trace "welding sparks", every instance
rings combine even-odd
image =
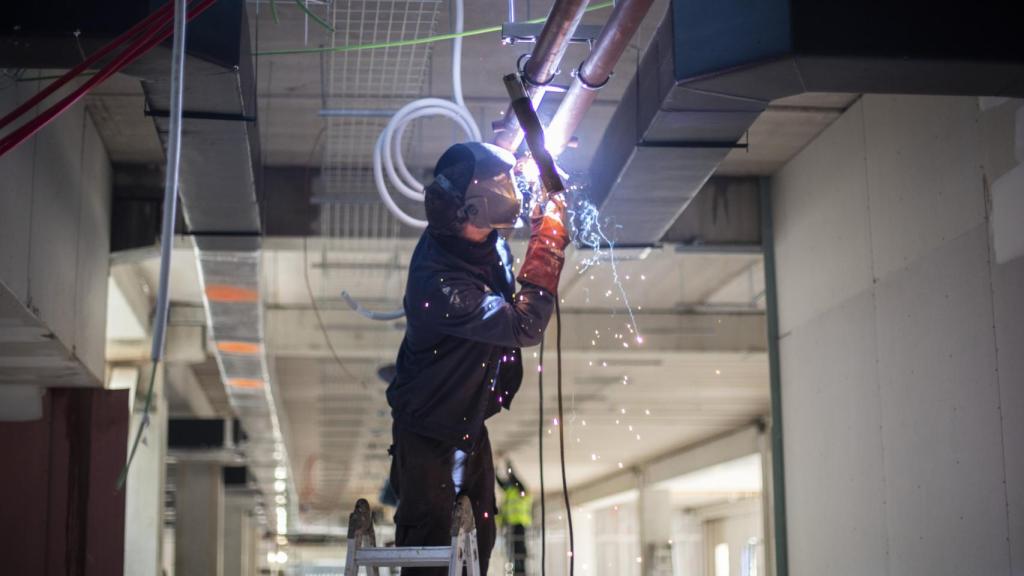
[[[580,270],[581,275],[600,263],[606,256],[613,276],[613,283],[619,295],[615,300],[623,303],[630,318],[631,331],[634,326],[639,333],[635,316],[619,274],[614,249],[614,242],[608,238],[603,229],[598,208],[591,202],[577,192],[575,207],[568,210],[572,225],[571,240],[575,245],[588,248],[591,252],[589,256],[583,260]],[[644,341],[637,332],[636,342],[640,344]],[[608,290],[605,294],[606,298],[611,296],[612,291]],[[579,192],[579,187],[573,186],[574,191]],[[641,275],[641,279],[645,280],[646,276]],[[595,276],[591,275],[589,279],[593,280]]]

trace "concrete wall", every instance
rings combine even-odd
[[[59,367],[40,381],[46,385],[98,385],[103,378],[110,223],[111,167],[104,145],[83,103],[72,107],[32,138],[0,159],[0,297],[11,307],[21,306],[33,317],[42,332],[10,331],[2,341],[12,346],[7,350],[14,359],[0,364],[0,384],[16,384],[39,374],[48,362]],[[8,83],[0,92],[0,115],[5,113],[43,87],[37,82]],[[54,358],[51,333],[64,350]],[[19,328],[25,319],[12,312]],[[38,75],[37,71],[26,71],[26,76]],[[39,111],[29,112],[25,121]]]
[[[1024,574],[1024,257],[999,264],[994,261],[988,186],[1015,166],[1013,120],[1021,102],[1013,100],[982,112],[975,98],[868,96],[859,101],[772,178],[775,222],[790,573],[794,575]]]

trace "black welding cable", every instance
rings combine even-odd
[[[571,507],[567,485],[565,457],[564,434],[563,398],[562,385],[562,349],[560,304],[557,295],[555,299],[556,333],[557,399],[558,403],[559,435],[559,444],[561,476],[564,504],[566,509],[569,539],[569,575],[574,576],[574,563],[575,557],[574,536]]]
[[[545,576],[546,542],[546,516],[545,499],[544,476],[544,462],[543,443],[544,427],[545,423],[543,406],[544,402],[543,387],[543,374],[544,340],[543,335],[540,344],[538,369],[539,415],[538,428],[539,450],[540,495],[541,517],[541,551],[540,570],[541,576]]]

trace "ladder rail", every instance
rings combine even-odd
[[[469,498],[464,495],[458,497],[452,515],[451,546],[401,547],[377,547],[371,513],[368,502],[364,499],[359,499],[349,519],[345,572],[345,576],[357,576],[361,565],[366,567],[369,576],[379,576],[379,567],[448,567],[448,576],[461,576],[464,567],[470,576],[480,576],[480,564],[475,523]]]

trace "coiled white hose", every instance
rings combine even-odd
[[[424,184],[418,181],[409,171],[402,154],[402,139],[406,128],[414,120],[428,116],[442,116],[453,120],[471,141],[481,141],[482,137],[475,119],[463,100],[461,73],[462,47],[463,39],[457,35],[453,41],[452,61],[453,101],[436,98],[425,98],[413,101],[399,109],[390,120],[376,142],[373,155],[373,165],[375,185],[384,204],[392,214],[405,224],[413,227],[424,228],[428,225],[426,221],[410,215],[401,209],[391,196],[388,183],[406,197],[422,203]],[[463,0],[455,0],[455,33],[460,35],[464,27],[464,9]]]

